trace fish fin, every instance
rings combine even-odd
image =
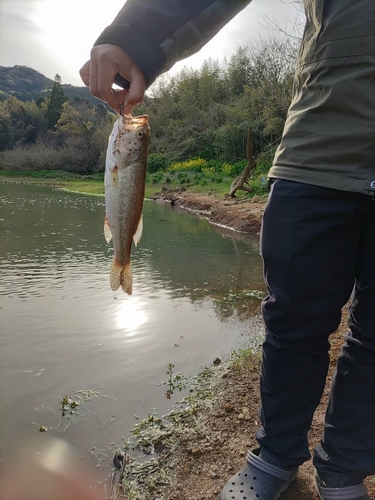
[[[121,285],[122,290],[129,295],[133,294],[132,293],[132,271],[131,262],[130,262],[124,266],[122,266],[113,259],[110,272],[110,286],[112,291],[116,291]]]
[[[112,237],[112,235],[111,231],[107,217],[108,216],[105,216],[104,223],[104,235],[107,243],[109,243],[111,241]]]
[[[143,214],[141,214],[137,229],[133,237],[133,240],[136,247],[137,245],[141,239],[143,231]]]

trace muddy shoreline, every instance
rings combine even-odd
[[[157,193],[150,198],[158,202],[166,202],[186,210],[194,212],[207,218],[211,224],[217,225],[223,227],[242,233],[258,236],[260,231],[262,218],[266,202],[266,198],[255,197],[251,198],[232,198],[228,195],[220,196],[213,193],[205,194],[200,194],[187,191],[182,188],[178,188],[172,189],[164,188],[161,192]]]

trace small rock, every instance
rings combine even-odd
[[[260,197],[258,196],[254,196],[251,201],[253,202],[251,203],[259,203],[260,199]]]
[[[219,358],[215,358],[213,361],[214,366],[215,365],[217,365],[221,364],[221,360]]]
[[[246,456],[246,452],[242,450],[242,451],[239,452],[239,456],[242,457]]]
[[[232,412],[233,410],[233,406],[231,405],[232,404],[226,403],[224,408],[227,413]]]
[[[242,413],[241,412],[238,416],[238,420],[244,420],[245,418],[244,414]]]
[[[42,425],[39,429],[39,432],[47,432],[47,428],[43,426]]]
[[[201,453],[201,452],[200,448],[194,448],[191,450],[191,454],[194,456],[200,455]]]

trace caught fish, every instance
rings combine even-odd
[[[120,115],[113,128],[109,141],[107,152],[104,185],[105,183],[105,199],[106,213],[104,225],[104,234],[107,242],[113,239],[114,255],[110,272],[110,285],[113,292],[120,287],[128,294],[132,294],[132,282],[131,255],[132,240],[136,246],[141,239],[143,227],[142,213],[145,189],[145,182],[150,131],[149,126],[149,120],[147,115],[134,117]]]

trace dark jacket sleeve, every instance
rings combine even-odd
[[[106,28],[96,41],[95,46],[102,44],[113,44],[122,47],[133,59],[139,66],[143,72],[150,86],[157,76],[171,68],[174,63],[196,52],[212,38],[220,29],[252,0],[128,0],[111,25]]]

